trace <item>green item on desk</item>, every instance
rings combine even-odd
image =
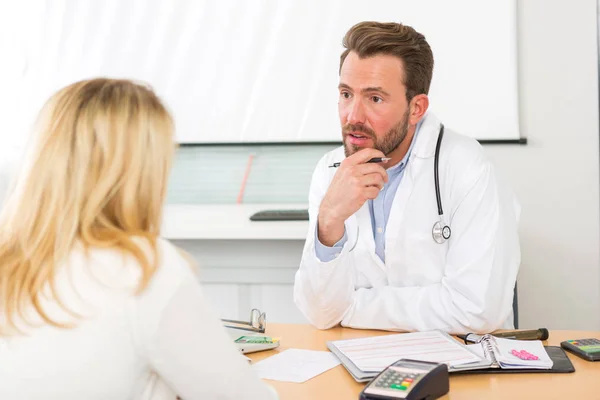
[[[238,343],[245,343],[266,344],[275,343],[279,340],[266,336],[242,336],[240,337],[233,342]]]

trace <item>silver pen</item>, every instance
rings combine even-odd
[[[391,160],[391,158],[381,157],[376,157],[378,158],[373,158],[367,161],[367,163],[376,163],[385,162]],[[336,168],[340,166],[341,164],[341,162],[336,162],[329,166],[329,168]]]

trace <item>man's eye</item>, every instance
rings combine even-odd
[[[349,92],[342,92],[340,93],[341,97],[343,97],[345,99],[349,99],[351,96]]]
[[[379,103],[383,101],[383,99],[381,97],[377,96],[372,96],[372,98],[371,98],[374,103]]]

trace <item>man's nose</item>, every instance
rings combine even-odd
[[[352,103],[351,107],[347,116],[347,123],[352,124],[365,124],[365,111],[361,101],[357,100]]]

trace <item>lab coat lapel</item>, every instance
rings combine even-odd
[[[435,149],[435,141],[439,127],[439,121],[433,114],[428,114],[423,122],[419,132],[413,149],[408,162],[406,166],[402,180],[396,192],[386,227],[385,242],[386,264],[389,264],[394,259],[389,253],[395,251],[398,238],[400,233],[403,219],[405,215],[407,206],[414,187],[416,176],[417,178],[425,162],[432,157]]]
[[[382,261],[377,255],[375,251],[375,244],[373,234],[372,223],[369,202],[367,201],[355,214],[357,220],[359,236],[358,241],[368,250],[368,254],[372,257],[374,263],[383,270],[385,267]]]
[[[386,263],[388,259],[389,261],[388,252],[394,249],[394,244],[398,238],[399,233],[402,220],[406,211],[406,207],[414,186],[414,181],[415,163],[418,168],[418,162],[413,162],[413,160],[409,160],[403,175],[402,180],[395,194],[386,228],[385,239],[386,247],[385,251],[386,255]]]

